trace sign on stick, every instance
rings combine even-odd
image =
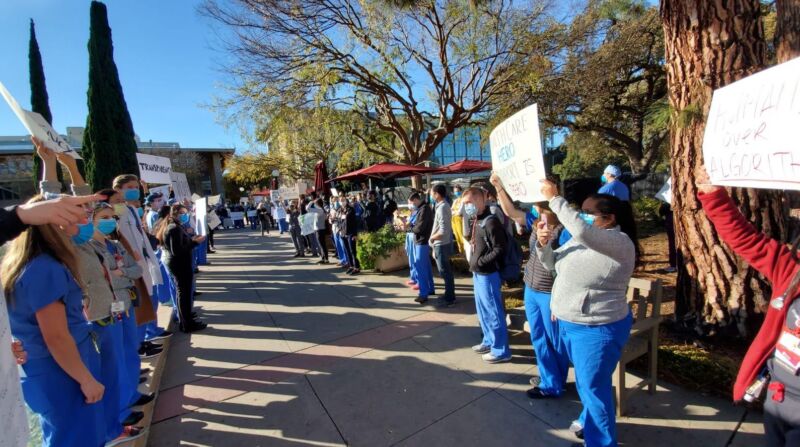
[[[513,200],[528,203],[543,201],[544,197],[540,194],[540,181],[546,178],[538,121],[537,105],[533,104],[518,112],[498,125],[490,134],[490,142],[493,170],[501,179],[506,190]]]
[[[172,180],[170,175],[172,171],[171,162],[169,158],[140,153],[136,154],[139,166],[140,178],[147,183],[162,184],[170,184]]]

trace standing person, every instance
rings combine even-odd
[[[161,208],[164,205],[163,194],[156,192],[147,195],[145,202],[149,209],[146,214],[145,219],[147,230],[152,233],[155,225],[155,223],[158,219],[158,213]]]
[[[451,209],[446,200],[446,187],[442,184],[438,184],[433,187],[433,196],[435,203],[434,221],[430,239],[433,245],[434,258],[436,262],[438,271],[444,282],[445,292],[443,296],[439,298],[438,307],[449,307],[454,305],[456,299],[453,273],[450,258],[453,253],[453,237]]]
[[[339,212],[341,205],[338,197],[332,197],[330,203],[330,209],[328,213],[328,220],[331,226],[332,236],[336,252],[336,256],[339,261],[338,266],[344,266],[346,263],[346,256],[340,233],[340,227]]]
[[[320,259],[316,264],[328,264],[329,262],[327,243],[327,235],[328,229],[326,224],[327,216],[324,207],[324,200],[318,197],[313,203],[313,208],[308,211],[313,211],[315,214],[315,223],[314,227],[316,234],[316,238],[320,255]]]
[[[386,223],[382,215],[381,210],[377,202],[377,196],[375,191],[368,191],[367,196],[368,201],[365,206],[364,217],[366,229],[367,232],[373,232],[378,230]]]
[[[264,200],[258,206],[256,211],[261,228],[261,235],[263,238],[265,231],[268,236],[270,227],[269,222],[270,217]]]
[[[203,236],[190,237],[183,226],[189,223],[189,212],[182,204],[176,204],[171,207],[169,216],[161,222],[156,235],[164,251],[164,257],[170,271],[176,280],[177,284],[178,316],[181,331],[187,333],[205,329],[208,325],[192,317],[193,290],[193,277],[192,254],[193,248],[203,240]]]
[[[598,191],[599,194],[607,194],[616,197],[622,201],[627,202],[630,200],[630,193],[629,188],[618,178],[622,175],[622,171],[616,165],[608,165],[605,169],[601,178],[603,185]]]
[[[552,313],[559,320],[560,336],[575,372],[577,388],[584,410],[581,418],[586,446],[617,446],[614,396],[612,389],[612,376],[628,338],[633,320],[626,296],[628,285],[637,261],[638,254],[636,229],[631,207],[616,197],[604,194],[594,194],[584,201],[580,212],[572,209],[564,198],[559,197],[555,183],[544,180],[542,184],[542,194],[549,202],[549,206],[572,236],[571,240],[559,248],[554,248],[554,233],[548,226],[540,224],[537,233],[536,253],[540,261],[555,274],[551,304]]]
[[[454,236],[455,245],[459,253],[464,253],[464,241],[463,218],[461,214],[463,188],[457,184],[453,186],[453,193],[454,199],[451,208],[451,226]]]
[[[358,221],[354,209],[349,200],[344,201],[343,218],[340,224],[341,230],[344,236],[345,248],[350,268],[345,272],[350,275],[355,275],[360,273],[360,263],[357,257],[357,239],[359,231],[358,226]]]
[[[289,222],[289,230],[292,241],[295,248],[295,253],[293,257],[305,257],[305,239],[302,235],[302,231],[299,217],[301,216],[299,207],[296,201],[292,201],[288,212]]]
[[[286,219],[286,210],[282,202],[280,200],[274,203],[273,202],[274,217],[277,222],[280,236],[281,235],[288,231],[288,225]]]
[[[473,351],[482,355],[482,359],[489,363],[509,362],[512,356],[510,350],[501,290],[501,279],[497,264],[503,259],[508,242],[506,233],[500,221],[487,207],[485,190],[479,187],[471,187],[464,194],[464,209],[467,216],[474,219],[474,226],[471,239],[472,253],[470,260],[470,270],[473,274],[473,284],[478,318],[483,334],[483,339],[481,343],[472,347]]]
[[[383,211],[383,215],[387,224],[394,225],[394,215],[398,208],[397,204],[389,194],[389,193],[384,194]]]
[[[104,386],[97,380],[101,373],[100,356],[94,346],[90,325],[84,315],[84,295],[80,285],[81,279],[75,249],[66,236],[56,225],[48,224],[28,228],[11,243],[0,267],[0,278],[9,306],[9,321],[13,337],[20,341],[27,352],[27,361],[20,367],[24,374],[21,380],[23,395],[28,407],[40,418],[44,447],[99,447],[105,444],[105,424],[101,402],[104,394]],[[73,224],[65,228],[70,233],[91,237],[91,231],[79,231]],[[42,201],[41,196],[31,199],[30,204]],[[92,230],[92,223],[86,223],[83,227]]]
[[[411,288],[419,292],[415,301],[421,304],[426,303],[430,294],[435,294],[430,257],[431,256],[429,242],[430,237],[433,224],[433,210],[426,204],[422,202],[422,198],[419,193],[414,193],[409,200],[412,207],[412,211],[416,210],[417,214],[414,224],[409,229],[414,239],[414,244],[413,248],[414,256],[414,267],[417,277],[417,284]]]
[[[800,235],[796,236],[790,246],[770,238],[753,227],[741,213],[724,188],[710,185],[707,173],[703,172],[697,176],[699,196],[704,211],[721,238],[734,252],[762,274],[772,285],[772,295],[765,319],[755,338],[749,347],[738,372],[733,389],[733,398],[737,403],[744,399],[750,386],[766,371],[769,383],[764,401],[764,425],[767,445],[771,447],[787,447],[800,445],[800,382],[797,359],[800,354],[800,344],[797,339],[800,331]]]
[[[408,206],[410,213],[408,220],[404,221],[406,233],[405,248],[409,265],[409,280],[406,281],[406,285],[413,288],[418,286],[418,276],[416,271],[414,243],[415,241],[415,236],[410,230],[416,223],[419,210],[409,197],[408,202]]]
[[[668,242],[668,267],[662,270],[667,273],[673,273],[677,272],[678,259],[675,236],[674,225],[674,215],[670,203],[666,202],[662,202],[658,212],[660,217],[664,220],[664,227],[667,234]]]

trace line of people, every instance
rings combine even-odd
[[[70,176],[72,194],[89,197],[76,203],[69,218],[50,219],[30,227],[19,226],[20,234],[10,245],[0,267],[3,291],[7,299],[11,332],[16,341],[14,348],[22,373],[21,382],[24,399],[29,408],[39,416],[45,446],[114,446],[143,436],[144,430],[137,425],[145,414],[140,410],[155,399],[155,393],[143,394],[138,390],[149,372],[141,367],[141,360],[159,355],[163,349],[157,342],[173,335],[156,324],[154,318],[158,302],[173,301],[179,326],[186,333],[206,328],[192,311],[196,254],[206,238],[192,233],[190,211],[184,204],[163,205],[163,197],[149,195],[150,211],[146,217],[141,202],[143,185],[134,174],[116,176],[111,187],[92,194],[80,173],[75,160],[67,155],[54,153],[33,139],[45,173],[40,185],[42,193],[29,201],[29,206],[63,203],[67,198],[61,195],[62,184],[56,179],[56,164],[61,163]]]

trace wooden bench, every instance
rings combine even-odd
[[[637,278],[631,278],[627,292],[628,302],[634,314],[634,323],[628,340],[614,374],[616,378],[616,401],[617,415],[622,416],[626,414],[626,400],[630,394],[646,387],[651,395],[655,393],[657,384],[657,361],[659,329],[661,318],[662,285],[660,280],[653,281]],[[634,360],[646,354],[648,355],[648,367],[646,377],[632,388],[626,388],[626,369],[628,364]]]

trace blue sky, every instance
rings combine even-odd
[[[200,0],[106,0],[114,45],[114,55],[136,134],[143,140],[179,142],[182,147],[236,147],[237,151],[244,149],[245,142],[236,128],[227,129],[216,121],[216,113],[206,107],[217,96],[224,95],[225,74],[219,69],[225,61],[225,54],[215,49],[218,41],[210,20],[196,13]],[[25,108],[30,108],[30,93],[28,69],[29,18],[34,19],[43,62],[55,128],[63,133],[67,126],[84,126],[87,112],[86,101],[88,74],[89,0],[0,0],[0,79]],[[26,131],[4,102],[0,99],[0,135],[25,135]]]

